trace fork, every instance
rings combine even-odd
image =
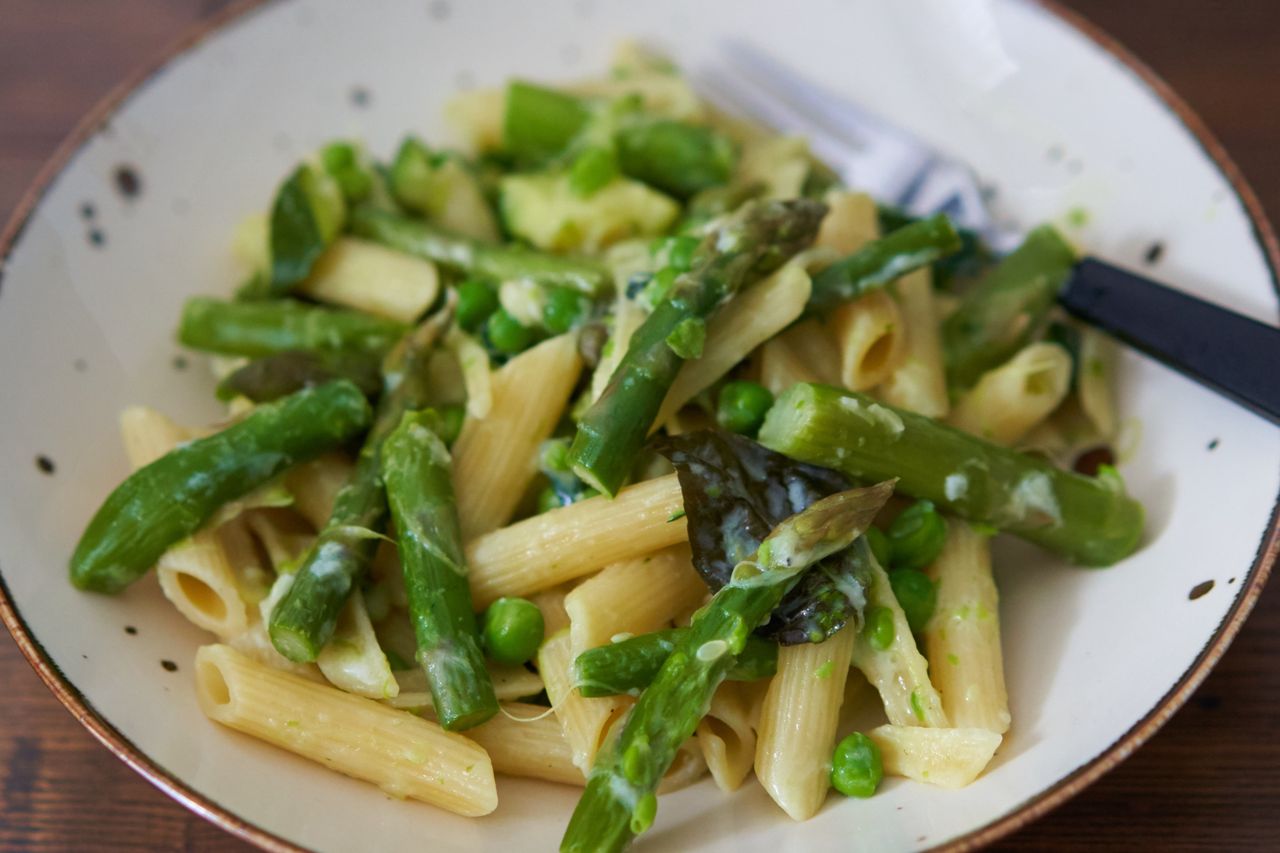
[[[945,155],[913,135],[803,77],[763,51],[741,42],[728,42],[724,48],[726,69],[706,68],[695,77],[695,85],[714,100],[780,130],[805,135],[814,153],[832,167],[845,183],[918,217],[944,212],[959,226],[975,231],[997,252],[1008,252],[1022,240],[1022,232],[992,218],[976,175],[967,165]],[[1280,353],[1280,330],[1088,255],[1078,262],[1057,300],[1072,315],[1280,425],[1280,383],[1274,376]]]

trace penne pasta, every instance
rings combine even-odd
[[[698,726],[695,735],[704,760],[717,786],[724,791],[733,791],[741,786],[752,769],[756,751],[759,698],[762,692],[755,683],[726,681],[719,687],[706,714]]]
[[[327,680],[335,686],[350,693],[376,699],[393,698],[399,693],[399,687],[375,635],[366,609],[362,591],[354,589],[340,612],[334,635],[317,656],[316,663]]]
[[[906,349],[903,321],[897,303],[884,291],[878,290],[838,307],[833,314],[830,324],[840,357],[840,379],[845,388],[856,391],[870,389],[880,384],[893,374],[902,364]]]
[[[888,724],[873,729],[866,733],[880,750],[884,772],[889,775],[898,776],[946,788],[961,788],[973,782],[990,762],[1002,740],[1002,735],[980,728],[927,728]]]
[[[824,801],[830,784],[830,764],[856,632],[853,626],[848,626],[821,644],[806,643],[782,647],[779,651],[777,672],[770,683],[761,712],[755,755],[755,772],[766,792],[793,819],[801,822],[816,813]]]
[[[210,719],[343,773],[373,783],[392,796],[417,799],[465,816],[477,816],[492,813],[498,802],[491,761],[483,749],[465,737],[444,731],[437,725],[407,713],[268,667],[225,645],[203,646],[196,654],[196,686],[200,707]]]
[[[485,723],[467,731],[467,736],[487,752],[496,772],[508,775],[540,779],[565,784],[581,786],[585,783],[584,773],[573,763],[573,754],[559,722],[548,707],[515,702],[503,702],[500,713]]]
[[[502,132],[506,98],[503,89],[480,89],[461,93],[447,103],[444,112],[448,123],[460,137],[466,148],[472,152],[488,151],[500,147],[502,140]]]
[[[225,640],[244,633],[248,629],[249,610],[240,593],[240,579],[226,547],[226,536],[220,528],[205,527],[165,552],[157,563],[157,574],[162,592],[181,614],[195,625]],[[130,407],[121,414],[120,425],[127,453],[135,470],[149,464],[192,437],[192,433],[156,410],[144,407]]]
[[[287,472],[284,477],[285,488],[293,495],[295,509],[317,530],[322,529],[328,521],[336,495],[349,480],[355,466],[345,454],[331,452],[298,466]]]
[[[594,572],[605,565],[638,557],[687,540],[687,522],[683,515],[683,497],[675,474],[624,487],[614,499],[598,496],[543,513],[476,538],[466,548],[473,603],[480,610],[501,596],[525,596]]]
[[[504,525],[515,511],[523,493],[536,474],[536,449],[549,437],[559,421],[582,369],[575,334],[567,334],[545,341],[511,360],[492,376],[492,407],[483,419],[468,417],[452,450],[454,485],[463,539],[470,539]]]
[[[1004,364],[985,373],[978,381],[957,403],[949,418],[952,425],[995,443],[1008,446],[1016,443],[1042,422],[1062,403],[1070,389],[1072,366],[1070,354],[1062,347],[1053,343],[1041,342],[1029,345]]]
[[[670,417],[698,394],[715,383],[760,345],[787,327],[803,313],[811,291],[811,281],[804,268],[789,263],[767,278],[739,293],[720,310],[709,323],[701,357],[685,362],[665,398],[654,424],[655,429],[668,421]]]
[[[930,271],[926,268],[907,274],[898,280],[893,290],[899,310],[905,342],[900,363],[879,385],[878,394],[886,403],[934,418],[946,417],[950,407],[940,336],[940,322],[937,314]]]
[[[888,648],[882,650],[874,647],[864,632],[859,632],[853,645],[852,662],[879,692],[889,723],[900,726],[948,727],[948,721],[937,691],[929,679],[928,663],[918,649],[901,607],[894,596],[888,578],[883,569],[873,563],[867,591],[867,606],[887,608],[892,615],[895,630],[893,639]]]
[[[813,246],[831,250],[838,256],[846,256],[856,251],[868,242],[879,237],[878,211],[874,199],[866,193],[836,190],[826,193],[824,200],[828,207]]]
[[[573,763],[585,778],[611,726],[627,712],[635,700],[628,696],[616,696],[592,698],[583,697],[575,690],[572,669],[574,653],[569,632],[562,630],[545,640],[537,655],[537,665],[549,699],[571,750]]]
[[[1098,330],[1090,327],[1082,327],[1080,331],[1079,365],[1077,383],[1077,396],[1081,410],[1101,439],[1109,443],[1115,439],[1118,428],[1112,384],[1116,350],[1114,341]]]
[[[581,583],[564,598],[564,606],[569,616],[572,645],[575,655],[590,648],[606,644],[616,635],[649,633],[668,626],[677,615],[697,606],[707,595],[707,586],[693,567],[688,544],[679,544],[650,555],[613,564]]]
[[[352,308],[408,324],[417,320],[432,304],[439,293],[439,276],[435,265],[429,261],[390,249],[380,244],[353,237],[343,236],[334,241],[318,259],[307,278],[296,287],[297,292],[321,302]]]
[[[255,608],[250,613],[249,624],[245,631],[227,640],[226,644],[260,664],[271,668],[289,672],[315,682],[325,684],[326,680],[314,663],[299,664],[288,660],[276,650],[269,637],[266,625]]]
[[[632,335],[643,322],[647,315],[642,307],[633,300],[626,297],[625,289],[620,288],[615,304],[613,328],[609,338],[602,351],[600,360],[591,377],[590,398],[592,403],[599,398],[607,386],[610,378],[625,354]]]
[[[927,571],[938,589],[935,613],[924,631],[924,641],[933,682],[937,688],[949,723],[960,728],[980,728],[999,733],[1007,732],[1011,721],[1003,669],[998,594],[992,573],[989,538],[960,521],[950,520],[945,548]]]

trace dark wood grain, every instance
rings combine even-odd
[[[1150,743],[1076,799],[1000,844],[999,850],[1203,850],[1280,848],[1280,593],[1272,584],[1226,657],[1188,704]],[[0,850],[158,850],[241,851],[248,847],[168,800],[97,744],[46,690],[7,637],[0,644]],[[193,24],[227,5],[219,0],[0,0],[0,215],[11,209],[45,158],[98,98]],[[1232,153],[1273,217],[1280,214],[1280,5],[1268,0],[1069,0],[1068,4],[1115,35],[1181,92]]]

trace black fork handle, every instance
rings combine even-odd
[[[1280,330],[1175,290],[1091,257],[1079,262],[1058,300],[1071,314],[1280,425]]]

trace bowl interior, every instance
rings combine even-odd
[[[794,15],[762,0],[510,3],[486,0],[362,4],[295,0],[264,5],[202,41],[147,80],[84,144],[52,183],[12,245],[0,292],[0,392],[5,440],[0,450],[0,568],[16,613],[73,695],[149,761],[188,788],[188,797],[298,845],[329,850],[417,848],[426,831],[437,850],[474,849],[517,836],[539,850],[556,844],[578,789],[503,778],[498,812],[475,822],[391,797],[208,723],[197,708],[192,682],[193,650],[207,639],[170,610],[151,579],[116,599],[76,593],[66,580],[65,563],[86,520],[128,467],[114,425],[123,405],[145,402],[193,424],[218,414],[200,357],[182,354],[172,337],[180,305],[191,293],[227,294],[239,277],[226,246],[241,215],[265,207],[278,179],[302,155],[335,136],[360,137],[385,157],[406,131],[443,139],[442,106],[456,89],[498,84],[511,75],[551,80],[601,72],[616,41],[634,36],[670,52],[687,70],[714,65],[726,39],[749,41],[972,164],[994,191],[997,211],[1023,226],[1054,219],[1094,254],[1156,275],[1248,315],[1271,321],[1277,312],[1273,275],[1246,211],[1230,182],[1194,135],[1129,67],[1043,8],[1018,2],[879,4],[814,0]],[[1002,543],[996,556],[1013,727],[988,774],[967,789],[951,792],[893,780],[868,802],[832,799],[816,819],[793,825],[754,784],[725,796],[709,780],[664,799],[647,849],[772,850],[842,849],[852,836],[869,849],[898,849],[953,840],[1010,814],[1095,760],[1156,708],[1207,648],[1250,579],[1280,486],[1280,435],[1262,422],[1140,356],[1124,355],[1119,402],[1136,440],[1121,467],[1131,491],[1149,507],[1148,545],[1110,571],[1074,570],[1017,543]],[[120,195],[113,176],[124,165],[141,178],[137,195]],[[1164,247],[1157,266],[1143,261],[1153,244]],[[1189,591],[1208,580],[1213,588],[1193,600]]]

